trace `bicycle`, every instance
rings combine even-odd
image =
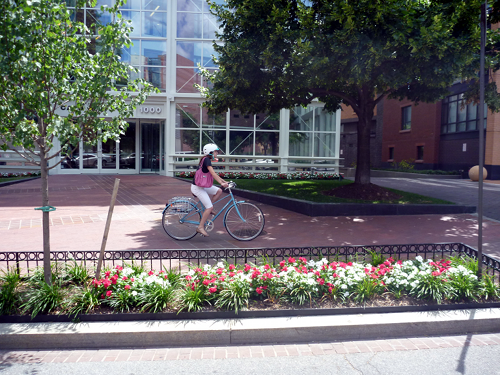
[[[223,220],[224,226],[229,235],[238,240],[243,241],[249,241],[254,239],[262,233],[265,223],[264,214],[260,208],[251,203],[243,201],[236,201],[231,190],[236,187],[236,183],[230,181],[228,188],[229,194],[214,202],[214,205],[229,198],[229,200],[219,212],[206,222],[205,229],[208,233],[214,229],[214,220],[224,212],[224,216]],[[188,240],[192,238],[197,234],[196,229],[200,223],[201,217],[205,209],[201,201],[196,201],[192,198],[186,197],[175,197],[170,199],[162,213],[162,226],[166,233],[171,237],[177,240]]]

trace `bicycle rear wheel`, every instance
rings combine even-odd
[[[190,203],[186,211],[186,202],[182,201],[175,201],[170,204],[164,209],[162,219],[162,226],[166,233],[171,237],[177,240],[187,240],[193,238],[196,234],[196,229],[201,220],[201,216],[194,205]]]
[[[226,213],[224,217],[224,225],[228,233],[234,238],[241,241],[247,241],[252,240],[259,236],[263,230],[265,223],[264,215],[260,208],[248,202],[243,202],[239,203],[236,203],[237,207],[233,205]]]

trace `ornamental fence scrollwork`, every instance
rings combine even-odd
[[[425,259],[441,259],[451,256],[465,256],[476,259],[478,254],[476,250],[467,245],[460,243],[439,243],[435,244],[370,245],[366,246],[294,247],[213,249],[161,249],[139,250],[106,251],[103,262],[103,267],[111,267],[123,263],[139,263],[146,268],[157,269],[187,269],[188,267],[206,264],[214,264],[220,261],[237,264],[250,263],[257,264],[264,261],[277,263],[282,260],[290,257],[312,259],[317,260],[323,258],[327,258],[332,261],[370,261],[372,253],[380,254],[387,258],[391,257],[397,260],[406,260],[420,256]],[[35,268],[43,265],[43,251],[14,251],[12,252],[0,252],[0,271],[13,268],[20,274],[27,275]],[[56,269],[69,263],[76,262],[91,268],[96,267],[99,256],[99,251],[80,251],[51,251],[51,260],[55,265]],[[500,261],[489,256],[483,254],[482,261],[485,272],[496,276],[500,276]]]

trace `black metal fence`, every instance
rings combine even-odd
[[[395,245],[313,247],[277,248],[221,249],[193,249],[137,250],[105,251],[103,267],[113,267],[118,264],[134,262],[150,269],[175,269],[184,270],[191,266],[206,264],[214,264],[221,260],[236,264],[242,263],[277,262],[290,257],[304,257],[308,259],[319,259],[324,258],[337,261],[370,261],[373,252],[399,260],[413,259],[417,256],[421,256],[425,259],[440,259],[452,256],[466,256],[477,260],[477,250],[461,243],[443,243],[439,244],[417,244]],[[15,269],[20,274],[25,275],[30,273],[35,268],[43,265],[43,251],[22,251],[18,252],[0,252],[0,270]],[[52,251],[51,260],[57,268],[69,263],[85,264],[89,269],[96,267],[99,256],[99,251]],[[500,261],[483,254],[482,261],[486,273],[496,276],[500,276]]]

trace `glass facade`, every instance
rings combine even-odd
[[[477,104],[475,103],[466,103],[464,99],[464,93],[449,96],[442,101],[442,109],[441,134],[471,131],[476,131],[478,128],[479,120],[480,116]],[[484,106],[484,119],[487,119],[487,106]],[[486,129],[486,121],[483,122]]]
[[[194,84],[207,85],[199,73],[200,68],[216,71],[217,67],[214,47],[219,29],[216,17],[211,14],[206,0],[128,0],[120,9],[122,16],[130,22],[133,29],[131,35],[133,45],[124,47],[117,51],[123,61],[136,68],[138,72],[130,72],[130,79],[143,78],[159,89],[160,93],[152,94],[128,121],[129,126],[118,141],[110,140],[93,145],[82,144],[74,145],[61,159],[60,173],[149,173],[172,175],[175,171],[192,169],[198,162],[204,143],[216,143],[222,151],[216,168],[230,170],[290,171],[312,167],[317,163],[322,163],[329,170],[338,171],[339,161],[339,138],[340,112],[332,114],[323,111],[320,103],[303,108],[299,107],[292,110],[282,110],[277,113],[264,113],[248,114],[234,109],[220,114],[211,114],[201,106],[203,99]],[[92,33],[97,33],[97,27],[90,28],[92,23],[103,25],[114,21],[99,7],[112,5],[114,0],[98,0],[96,7],[88,7],[74,13],[74,18],[87,24]],[[65,0],[69,7],[74,6],[73,0]],[[99,48],[96,43],[91,49],[91,53]],[[117,82],[123,86],[127,82]],[[216,0],[217,4],[225,0]]]

